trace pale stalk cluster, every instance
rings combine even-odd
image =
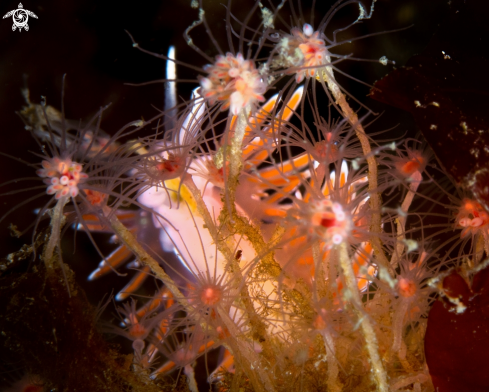
[[[373,327],[372,322],[362,309],[361,294],[358,289],[356,277],[352,267],[352,262],[346,243],[342,242],[338,248],[339,260],[346,283],[346,291],[344,295],[348,298],[359,320],[367,347],[374,376],[378,390],[384,392],[389,390],[387,375],[380,356],[376,333]],[[369,173],[370,204],[374,212],[371,219],[371,231],[381,233],[380,222],[380,196],[378,191],[377,172],[377,163],[368,140],[356,114],[351,109],[333,77],[333,72],[331,68],[326,79],[329,88],[345,115],[355,128],[356,133],[361,142],[364,153],[367,158]],[[242,144],[247,124],[246,119],[249,115],[249,108],[245,108],[239,113],[236,127],[231,144],[229,160],[231,169],[226,192],[226,198],[231,204],[225,204],[221,214],[230,217],[231,221],[243,219],[229,206],[234,205],[236,188],[242,165]],[[152,272],[165,283],[174,296],[186,309],[189,305],[177,286],[152,257],[140,247],[132,235],[117,221],[113,219],[112,224],[114,231],[137,256],[141,262],[151,268]],[[248,365],[252,366],[246,370],[255,390],[262,390],[271,391],[275,390],[266,371],[266,358],[260,358],[244,343],[238,339],[237,344],[229,348],[234,356],[244,355],[248,360]],[[199,214],[204,217],[205,224],[216,244],[229,263],[233,262],[234,257],[227,243],[223,230],[224,222],[220,226],[216,226],[206,205],[201,196],[200,190],[196,188],[191,179],[187,179],[185,183],[191,192],[193,197],[197,203]],[[328,361],[330,365],[328,373],[328,385],[337,385],[336,359],[334,355],[335,350],[327,342],[325,346],[328,353]],[[227,327],[233,332],[234,337],[241,334],[227,314],[220,312]],[[380,240],[374,246],[378,259],[382,260],[390,270],[390,264],[385,258]],[[412,199],[412,191],[407,196],[408,202],[403,204],[403,209],[407,210]],[[248,314],[249,322],[253,323],[253,317],[254,309],[246,308],[253,314]],[[261,247],[250,239],[256,250]],[[397,254],[402,254],[402,250],[398,249]],[[252,375],[256,373],[257,379]]]

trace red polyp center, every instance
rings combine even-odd
[[[240,77],[236,79],[236,82],[235,87],[238,92],[243,93],[248,89],[248,85],[244,79]]]
[[[178,163],[174,160],[170,160],[164,159],[163,162],[158,164],[157,167],[158,170],[161,171],[173,172],[177,170],[178,166]]]
[[[130,329],[129,332],[132,337],[137,338],[143,337],[146,333],[147,332],[145,327],[138,323],[130,327]]]
[[[320,316],[322,315],[317,315],[317,316],[313,322],[313,327],[317,330],[322,330],[326,328],[326,323],[322,317]]]
[[[329,228],[335,226],[336,220],[333,218],[331,218],[323,217],[320,222],[320,225],[326,228]]]
[[[304,45],[304,48],[302,48],[303,52],[309,54],[316,54],[317,50],[318,52],[317,48],[313,45]]]
[[[100,205],[103,200],[104,200],[105,196],[106,195],[98,191],[88,190],[84,190],[87,199],[91,205]]]
[[[398,283],[399,293],[402,296],[406,298],[412,297],[416,292],[416,284],[412,281],[407,279],[401,278]]]
[[[336,157],[338,150],[337,146],[333,145],[335,144],[330,143],[331,136],[328,135],[328,142],[324,141],[317,143],[315,147],[318,157],[329,160],[334,160]]]
[[[420,164],[420,163],[417,159],[413,159],[404,164],[401,169],[404,174],[410,175],[419,170]]]
[[[200,297],[203,303],[206,305],[212,306],[219,302],[221,298],[221,292],[219,288],[207,286],[202,289]]]
[[[73,170],[74,169],[70,168],[62,173],[60,173],[60,177],[64,176],[68,177],[69,180],[71,180],[75,179],[73,175]]]

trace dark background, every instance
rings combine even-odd
[[[141,118],[148,119],[163,107],[164,87],[161,83],[142,87],[128,86],[124,83],[138,83],[161,79],[164,75],[165,62],[145,54],[133,48],[125,30],[129,31],[141,46],[156,53],[166,53],[170,45],[177,45],[177,59],[202,67],[206,61],[185,44],[181,34],[197,17],[197,10],[191,8],[189,0],[168,0],[135,2],[130,6],[123,2],[105,1],[63,1],[37,2],[28,0],[22,4],[37,15],[39,19],[29,18],[29,31],[12,31],[12,17],[0,20],[0,150],[31,162],[36,162],[30,151],[38,152],[38,147],[25,131],[23,123],[15,113],[25,105],[20,90],[23,85],[23,75],[27,75],[32,103],[39,103],[41,95],[47,97],[48,104],[60,109],[62,75],[66,73],[65,105],[67,118],[76,120],[89,119],[102,105],[112,104],[103,116],[102,129],[111,134],[130,121]],[[384,55],[402,65],[413,55],[423,50],[440,22],[450,9],[446,0],[378,0],[373,18],[355,26],[345,37],[351,37],[412,26],[405,30],[358,41],[345,48],[345,53],[354,53],[357,58],[377,59]],[[29,205],[0,223],[0,258],[26,241],[10,239],[6,228],[11,221],[23,229],[33,217]],[[393,66],[385,67],[377,63],[365,63],[349,61],[341,64],[341,69],[365,82],[372,84],[388,72]],[[224,36],[224,7],[221,1],[204,1],[206,15],[218,40]],[[9,180],[33,175],[32,169],[0,155],[0,184]],[[409,120],[409,116],[391,108],[378,122],[378,127],[391,127]],[[369,89],[353,82],[346,89],[376,110],[383,111],[387,109],[365,97]],[[0,216],[22,200],[25,195],[1,197],[0,201]],[[194,39],[211,57],[218,53],[206,42],[205,31],[197,29],[194,33]],[[18,1],[3,1],[0,6],[1,16],[18,7]],[[236,1],[231,9],[240,20],[244,18],[250,7],[240,7]],[[333,1],[317,1],[316,15],[324,15]],[[335,22],[341,25],[356,10],[349,8],[335,18]],[[183,99],[187,99],[194,85],[182,84],[177,88]],[[198,73],[179,67],[177,77],[194,79]],[[413,126],[409,123],[401,126],[402,130]],[[303,4],[304,14],[308,15],[307,4]]]

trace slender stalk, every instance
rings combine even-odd
[[[175,299],[180,303],[186,311],[190,314],[194,312],[193,308],[174,282],[161,267],[158,262],[151,257],[141,246],[133,235],[118,219],[114,214],[110,220],[111,226],[115,233],[126,246],[135,254],[139,261],[150,268],[157,278],[163,281],[165,285],[170,291]],[[226,311],[220,310],[220,314],[228,329],[236,334],[232,335],[236,337],[239,332],[234,322],[229,317]],[[231,340],[224,344],[233,355],[239,355],[239,347]],[[210,325],[205,325],[206,329],[212,329]],[[250,361],[256,360],[252,357]]]
[[[315,289],[313,293],[313,297],[316,302],[319,298],[324,297],[328,295],[328,291],[326,283],[327,279],[324,269],[324,265],[323,258],[324,256],[322,251],[321,253],[321,247],[319,241],[315,241],[312,247],[312,252],[316,274],[315,279]]]
[[[217,228],[203,199],[201,192],[195,184],[191,176],[190,175],[186,175],[183,181],[183,185],[185,185],[192,195],[192,196],[196,203],[197,209],[200,215],[203,219],[206,227],[213,239],[220,252],[226,257],[224,258],[232,257],[232,252],[220,241],[219,241]]]
[[[348,252],[347,245],[344,241],[338,247],[340,265],[343,271],[344,279],[345,277],[346,289],[345,294],[348,293],[355,312],[360,319],[360,323],[369,355],[373,373],[377,386],[377,391],[382,392],[388,392],[387,375],[382,363],[378,350],[377,336],[369,319],[362,311],[362,302],[358,290],[356,277],[354,273],[350,258]]]
[[[243,141],[245,134],[246,128],[248,124],[248,119],[250,115],[250,107],[246,107],[240,111],[237,119],[231,144],[230,165],[230,178],[233,179],[233,177],[237,180],[241,170],[242,164],[242,147]]]
[[[334,77],[333,68],[327,65],[319,74],[318,79],[322,82],[326,82],[328,87],[336,101],[336,103],[341,109],[345,117],[355,129],[356,134],[361,143],[362,149],[367,161],[369,173],[368,174],[368,184],[370,196],[369,200],[372,213],[370,223],[370,232],[372,235],[370,240],[376,256],[377,262],[394,276],[394,271],[383,251],[381,241],[379,236],[382,232],[381,219],[381,198],[378,189],[378,179],[377,162],[375,156],[372,152],[368,138],[356,114],[349,105],[346,99]]]
[[[117,218],[113,213],[110,221],[111,227],[118,236],[131,251],[137,256],[138,260],[150,268],[157,278],[163,281],[174,297],[184,308],[187,312],[191,313],[194,311],[191,305],[178,288],[174,282],[161,267],[158,262],[151,257],[137,241],[133,235]],[[246,342],[242,342],[237,338],[240,332],[225,310],[219,309],[219,313],[227,328],[236,339],[236,345],[233,341],[227,342],[230,347],[230,351],[235,355],[241,354],[245,356],[258,375],[260,376],[261,383],[254,386],[256,390],[273,391],[274,389],[268,376],[262,368],[260,359],[252,348],[248,347]],[[249,377],[254,371],[247,372]]]
[[[333,338],[328,330],[323,330],[322,334],[324,341],[327,355],[328,373],[328,379],[327,381],[328,391],[334,392],[338,392],[342,391],[342,387],[338,380],[339,369],[336,357],[336,352],[335,343]]]
[[[231,250],[235,246],[229,246],[226,242],[234,241],[232,236],[223,228],[221,228],[219,235],[216,227],[205,204],[199,189],[196,186],[191,177],[185,179],[184,183],[191,193],[196,203],[198,211],[203,218],[206,226],[210,233],[218,249],[223,255],[231,268],[236,287],[239,287],[243,279],[239,265],[234,254]],[[248,315],[250,324],[255,328],[252,328],[264,337],[266,329],[256,313],[250,298],[247,287],[244,284],[241,290],[241,299],[244,305]],[[223,238],[228,237],[227,241],[223,240]]]
[[[262,362],[252,346],[246,341],[241,340],[239,337],[241,333],[234,322],[230,318],[228,313],[219,307],[218,312],[225,325],[234,339],[229,343],[234,352],[243,356],[246,360],[250,369],[245,372],[249,376],[255,391],[274,391],[275,389],[265,368],[263,367]],[[259,381],[254,378],[255,373],[259,376]]]
[[[372,233],[370,240],[375,253],[377,263],[388,271],[394,277],[394,271],[383,251],[380,236],[382,232],[381,219],[381,199],[378,189],[378,179],[377,162],[375,156],[372,152],[369,141],[356,113],[352,110],[334,77],[333,68],[329,66],[322,71],[318,77],[321,82],[326,82],[328,87],[344,115],[355,128],[356,135],[360,141],[368,166],[368,184],[370,196],[370,207],[372,213],[370,223],[370,233]],[[340,256],[339,254],[340,263],[345,279],[347,289],[350,294],[354,309],[361,321],[362,331],[365,339],[377,385],[378,391],[383,392],[388,392],[387,376],[378,352],[377,337],[370,321],[361,311],[362,306],[360,296],[357,287],[357,283],[348,252],[346,243],[342,243],[339,248]]]
[[[113,213],[109,221],[114,232],[125,245],[129,249],[133,252],[141,263],[149,267],[156,277],[160,279],[170,291],[175,299],[184,307],[187,312],[193,313],[194,310],[172,279],[166,273],[156,260],[150,255],[146,251],[138,242],[134,236],[118,219]]]
[[[51,211],[51,234],[44,254],[44,258],[45,264],[47,268],[53,268],[53,258],[54,250],[57,245],[60,238],[60,231],[65,219],[63,212],[65,206],[68,201],[68,197],[65,196],[60,198],[53,209]]]
[[[421,372],[407,377],[400,377],[394,380],[394,381],[391,386],[392,391],[397,391],[402,388],[409,386],[410,384],[414,384],[414,388],[416,388],[415,385],[423,383],[431,381],[429,375],[423,372]],[[413,391],[419,390],[417,389],[413,389]]]
[[[406,220],[406,215],[408,211],[417,190],[422,179],[422,174],[417,170],[412,176],[412,181],[409,186],[409,190],[401,206],[401,212],[397,220],[397,238],[398,244],[396,248],[396,252],[393,253],[390,264],[393,268],[396,268],[399,260],[401,257],[405,247],[404,241],[404,236]]]
[[[403,334],[404,320],[409,309],[410,301],[409,299],[399,298],[400,304],[398,305],[392,318],[393,341],[392,346],[390,352],[390,360],[394,360],[396,355],[407,372],[411,372],[412,368],[409,363],[406,359],[406,346],[403,340]]]
[[[194,369],[191,364],[184,366],[184,372],[187,378],[187,383],[188,387],[191,392],[199,392],[197,383],[195,379],[195,374]]]

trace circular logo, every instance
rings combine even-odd
[[[13,22],[12,29],[14,32],[17,28],[20,32],[23,28],[27,31],[29,30],[28,21],[29,16],[37,19],[39,17],[32,12],[28,10],[24,9],[22,3],[19,3],[18,8],[9,12],[3,16],[3,19],[12,16]]]

